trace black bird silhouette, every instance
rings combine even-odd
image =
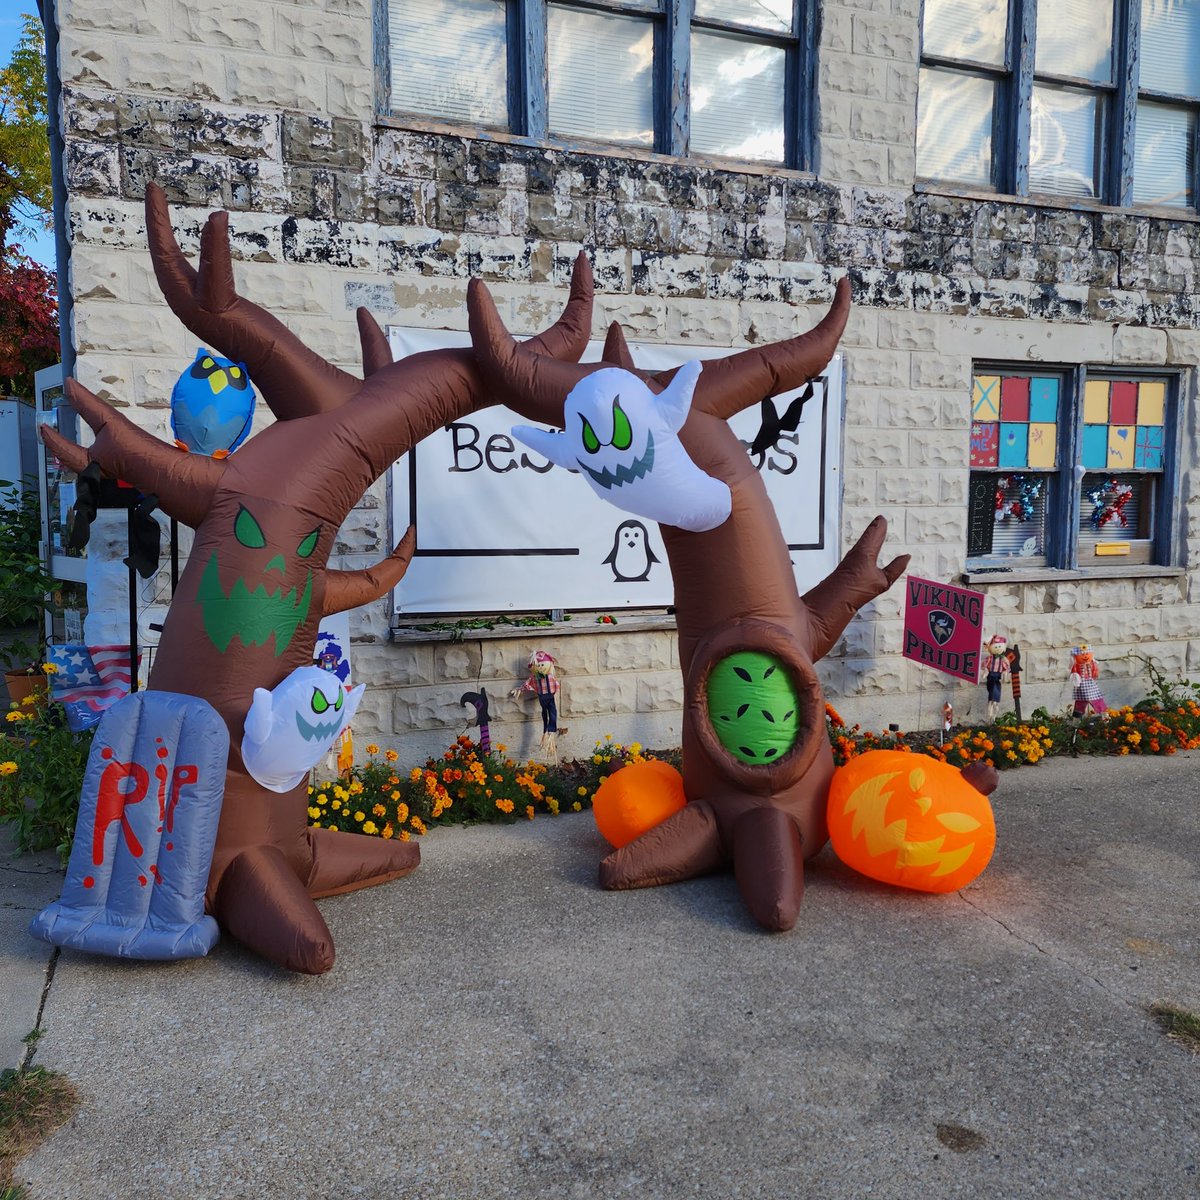
[[[798,428],[804,406],[813,394],[813,386],[810,381],[802,393],[788,407],[780,419],[772,397],[766,397],[760,402],[761,426],[751,446],[751,454],[763,453],[775,444],[781,432],[792,432]]]

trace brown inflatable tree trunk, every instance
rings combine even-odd
[[[803,862],[827,842],[825,806],[834,763],[825,730],[824,697],[812,664],[828,652],[858,609],[893,585],[907,565],[908,556],[877,566],[887,524],[878,516],[832,574],[802,597],[798,594],[788,549],[761,477],[726,421],[744,408],[804,384],[822,370],[834,352],[849,311],[849,283],[841,280],[830,312],[815,330],[799,338],[704,363],[680,440],[695,464],[732,490],[732,515],[715,529],[698,533],[660,525],[673,576],[680,659],[684,678],[683,772],[688,804],[677,815],[602,861],[599,878],[605,888],[632,888],[673,882],[731,864],[745,902],[755,918],[769,929],[790,929],[796,919],[803,891]],[[562,429],[567,394],[586,375],[614,364],[634,372],[658,393],[675,374],[636,372],[618,326],[610,328],[603,363],[584,365],[553,361],[508,336],[485,288],[474,280],[468,290],[473,343],[487,374],[502,388],[505,402],[528,419]],[[790,732],[781,750],[776,733],[785,722]],[[769,736],[755,743],[755,716]],[[723,699],[735,696],[727,713]]]
[[[203,229],[198,270],[187,262],[174,239],[164,194],[151,185],[146,206],[149,245],[160,289],[178,318],[209,345],[244,365],[277,420],[223,462],[180,451],[144,431],[72,380],[67,386],[69,400],[96,434],[86,451],[43,426],[44,441],[61,462],[77,472],[94,460],[105,471],[157,496],[162,511],[195,529],[194,545],[165,622],[149,682],[152,689],[195,695],[210,702],[228,725],[232,748],[207,898],[208,909],[228,932],[255,952],[292,970],[318,974],[332,967],[335,946],[313,900],[404,876],[420,862],[417,844],[308,828],[306,783],[282,795],[262,788],[245,770],[239,750],[254,688],[272,689],[297,667],[310,663],[321,617],[380,598],[401,579],[415,547],[411,528],[391,556],[372,569],[344,572],[325,567],[338,528],[371,483],[426,435],[490,402],[469,351],[436,351],[392,363],[385,336],[364,310],[358,311],[366,382],[339,370],[308,349],[275,318],[235,293],[225,213],[212,214]],[[591,275],[580,255],[567,308],[558,323],[534,341],[540,353],[579,357],[590,333]]]

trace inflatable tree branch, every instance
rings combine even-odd
[[[313,899],[402,877],[420,861],[416,844],[308,829],[305,783],[283,794],[265,790],[248,774],[239,752],[245,720],[256,687],[270,690],[311,658],[321,615],[355,607],[384,595],[403,576],[416,542],[411,528],[389,558],[367,570],[338,572],[326,567],[338,528],[372,482],[423,437],[491,402],[469,350],[434,351],[392,364],[385,336],[364,310],[359,312],[365,383],[338,369],[310,350],[278,320],[235,291],[225,213],[210,215],[203,230],[198,267],[189,264],[175,241],[163,192],[151,185],[146,200],[148,236],[155,273],[169,305],[187,327],[220,352],[244,365],[277,420],[222,462],[184,452],[156,439],[76,383],[68,384],[68,398],[97,436],[86,451],[43,426],[47,447],[74,470],[96,461],[103,471],[156,494],[164,511],[196,529],[193,547],[165,623],[149,683],[152,689],[200,696],[213,705],[228,726],[232,745],[218,835],[206,898],[209,910],[226,930],[252,950],[290,969],[317,974],[331,967],[335,947]],[[537,354],[579,357],[589,336],[592,282],[587,260],[580,255],[561,320],[530,344]]]
[[[715,496],[701,516],[686,512],[687,498],[674,488],[678,517],[659,521],[674,580],[680,657],[685,683],[683,772],[689,804],[672,818],[602,861],[601,885],[616,889],[663,884],[731,864],[748,909],[764,927],[783,930],[796,921],[803,890],[803,862],[827,842],[825,804],[833,763],[824,725],[824,697],[812,664],[826,654],[859,608],[888,589],[907,566],[907,555],[878,567],[887,522],[877,517],[833,573],[803,597],[798,595],[788,549],[760,476],[726,421],[753,403],[803,385],[820,373],[833,354],[849,311],[849,283],[842,279],[827,317],[807,335],[711,361],[657,374],[637,372],[618,328],[610,329],[603,363],[583,365],[551,360],[508,336],[484,285],[474,280],[467,291],[473,343],[485,372],[501,389],[506,403],[530,420],[559,429],[582,421],[582,447],[573,461],[619,506],[651,516],[625,499],[661,469],[676,429],[689,489],[702,486],[686,473],[689,466],[729,489],[723,509]],[[667,426],[651,439],[632,426],[639,384],[653,392]],[[521,434],[560,463],[572,460],[557,444],[570,438],[534,431]],[[597,431],[574,396],[601,397]]]

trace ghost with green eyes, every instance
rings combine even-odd
[[[560,431],[526,426],[513,427],[512,435],[557,465],[581,474],[600,498],[625,511],[695,533],[714,529],[728,519],[733,504],[729,485],[701,470],[691,459],[678,436],[687,418],[702,363],[690,362],[680,368],[663,391],[656,395],[640,378],[620,368],[604,368],[587,375],[569,393],[564,404],[564,429]]]
[[[353,717],[365,690],[365,684],[348,691],[336,675],[316,666],[305,666],[296,669],[271,691],[257,687],[245,721],[241,753],[247,771],[262,787],[284,794],[297,786],[328,751]]]

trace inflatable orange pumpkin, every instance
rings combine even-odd
[[[995,823],[990,803],[970,780],[979,778],[979,764],[972,765],[970,779],[959,769],[925,756],[899,751],[872,751],[857,757],[835,771],[829,792],[828,823],[832,844],[842,862],[872,879],[912,889],[938,893],[954,891],[974,880],[988,864],[995,846]],[[995,769],[987,768],[990,777],[982,785],[994,781]]]
[[[625,766],[606,778],[593,798],[593,813],[600,832],[610,844],[619,849],[633,841],[683,808],[686,802],[682,774],[668,763],[652,760]]]

